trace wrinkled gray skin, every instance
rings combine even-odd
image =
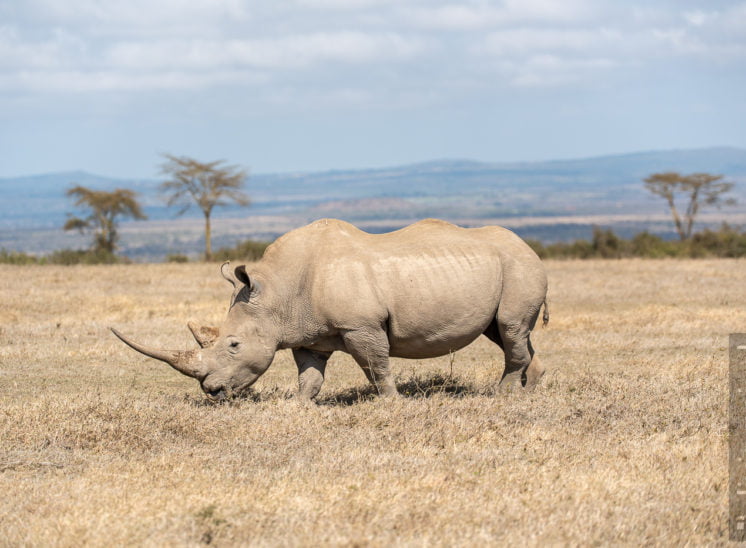
[[[428,219],[391,233],[372,236],[343,221],[324,219],[285,234],[268,248],[263,258],[247,271],[244,265],[232,270],[223,264],[223,274],[234,287],[227,319],[219,329],[188,324],[201,349],[175,352],[149,349],[113,332],[135,350],[164,361],[182,373],[198,379],[209,398],[219,400],[233,395],[250,386],[266,371],[278,349],[291,349],[299,371],[299,398],[314,399],[323,384],[326,363],[333,351],[349,352],[381,395],[391,396],[398,394],[389,367],[389,356],[418,359],[440,356],[459,350],[483,334],[505,350],[505,365],[499,388],[532,387],[544,372],[528,338],[546,297],[547,283],[544,267],[534,252],[515,234],[497,226],[463,229],[442,221]],[[549,320],[545,306],[544,321]]]

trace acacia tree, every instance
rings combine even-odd
[[[117,247],[118,237],[118,218],[127,217],[138,219],[148,218],[143,213],[134,191],[127,189],[116,189],[111,192],[94,190],[80,185],[74,185],[66,191],[66,195],[74,199],[74,205],[88,210],[89,214],[83,218],[68,214],[68,218],[63,227],[65,231],[78,230],[82,233],[91,232],[93,236],[92,250],[113,253]]]
[[[667,202],[672,215],[677,232],[682,242],[691,238],[695,218],[703,206],[712,206],[731,205],[735,204],[735,199],[723,196],[733,188],[734,183],[723,180],[724,176],[705,173],[694,173],[686,176],[676,172],[662,172],[652,174],[644,180],[646,189],[655,195],[663,197]],[[682,215],[676,205],[681,199],[685,202],[685,209]]]
[[[161,167],[161,173],[170,177],[160,185],[161,191],[168,196],[167,202],[169,206],[182,205],[177,215],[184,214],[194,202],[201,210],[205,219],[205,260],[212,260],[211,236],[211,215],[214,207],[227,205],[230,201],[245,207],[250,204],[250,199],[242,190],[248,177],[247,171],[236,166],[222,166],[223,160],[204,163],[188,157],[181,157],[165,154],[166,161]]]

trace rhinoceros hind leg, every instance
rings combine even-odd
[[[530,364],[526,370],[525,375],[526,376],[525,383],[525,388],[530,390],[536,386],[545,372],[545,367],[534,353]]]
[[[389,343],[385,330],[362,329],[347,331],[342,336],[345,347],[365,373],[367,378],[374,386],[380,395],[387,396],[397,396],[398,392],[389,365]]]
[[[518,321],[513,322],[501,320],[499,311],[497,322],[500,338],[505,355],[505,368],[499,386],[500,391],[510,391],[522,387],[533,388],[545,370],[536,357],[530,341],[530,332],[535,324],[538,313],[538,308],[535,313]]]
[[[331,354],[327,353],[314,351],[303,348],[293,349],[293,356],[298,368],[299,380],[299,390],[298,395],[300,399],[306,400],[310,400],[317,396],[324,381],[324,376],[326,364]]]
[[[540,374],[538,369],[534,369],[534,362],[539,368],[538,358],[532,357],[533,351],[529,351],[530,361],[528,366],[525,365],[525,351],[522,351],[522,346],[526,345],[530,348],[530,342],[526,336],[526,343],[522,343],[519,333],[520,329],[509,329],[506,325],[505,330],[508,346],[504,343],[500,333],[501,330],[495,318],[485,331],[484,335],[501,348],[505,354],[505,368],[499,386],[499,391],[510,391],[517,388],[533,386],[543,372],[543,367]]]

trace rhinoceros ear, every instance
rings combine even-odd
[[[235,268],[235,275],[237,279],[251,289],[252,287],[251,281],[246,271],[245,265],[241,265]]]
[[[238,281],[232,271],[229,269],[230,261],[225,261],[221,266],[221,273],[225,279],[235,287]]]

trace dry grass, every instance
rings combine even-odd
[[[0,539],[0,545],[311,545],[441,545],[578,543],[669,544],[725,544],[727,532],[727,333],[746,330],[746,261],[621,261],[549,262],[552,318],[549,329],[538,329],[534,340],[549,370],[542,386],[533,393],[505,397],[489,395],[501,371],[502,354],[483,339],[449,359],[394,363],[400,387],[411,396],[391,402],[371,397],[361,372],[346,355],[333,356],[318,406],[302,407],[290,398],[297,379],[289,353],[280,353],[251,398],[222,405],[205,404],[196,382],[129,350],[106,331],[110,324],[146,341],[173,347],[192,345],[184,323],[191,318],[216,323],[224,316],[229,291],[214,265],[143,265],[92,267],[0,267]]]

